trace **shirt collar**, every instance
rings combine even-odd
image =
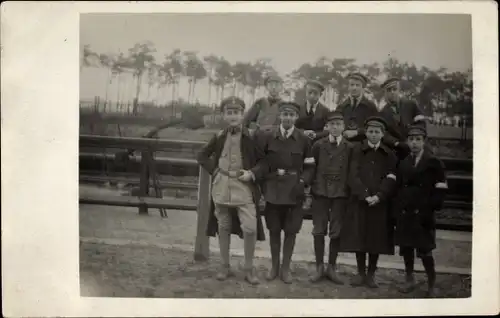
[[[293,126],[287,130],[285,130],[283,126],[281,125],[280,124],[280,129],[281,135],[284,135],[286,131],[286,139],[287,138],[289,138],[292,134],[294,132],[294,128],[296,127]]]
[[[329,137],[329,141],[332,142],[337,141],[337,144],[340,144],[342,140],[342,136],[334,137],[330,134]]]
[[[319,105],[319,99],[315,104],[311,105],[311,104],[308,100],[306,103],[308,112],[309,111],[310,111],[312,107],[312,112],[314,113],[317,108],[318,103]]]
[[[375,145],[371,143],[371,142],[367,140],[368,144],[369,147],[375,150],[377,150],[380,146],[381,141],[380,143],[380,141],[376,144]]]
[[[421,159],[423,155],[424,151],[424,149],[422,149],[416,156],[415,160],[415,164],[419,164],[418,163]]]

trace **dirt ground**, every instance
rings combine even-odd
[[[312,299],[407,298],[421,298],[425,296],[425,275],[419,272],[416,277],[422,285],[410,294],[401,294],[396,287],[403,282],[404,275],[402,271],[387,269],[378,269],[377,280],[380,287],[374,290],[364,287],[338,286],[326,281],[314,284],[309,282],[312,264],[305,262],[297,262],[293,263],[294,283],[289,286],[280,281],[266,282],[264,278],[268,264],[267,259],[256,259],[257,273],[261,281],[260,285],[252,286],[244,282],[242,273],[239,269],[242,261],[241,257],[232,256],[232,266],[236,275],[225,282],[219,282],[214,278],[218,265],[216,261],[199,263],[192,261],[192,254],[186,251],[129,245],[123,246],[87,243],[82,243],[80,249],[80,269],[81,295],[95,297],[146,297],[169,298],[305,298]],[[440,274],[437,278],[438,297],[447,298],[459,298],[470,297],[470,281],[469,276]],[[342,277],[346,280],[355,273],[353,266],[338,266]]]

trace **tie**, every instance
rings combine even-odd
[[[332,141],[332,145],[335,147],[339,146],[338,145],[338,142],[336,138]]]
[[[351,106],[356,107],[357,106],[357,102],[358,98],[357,97],[353,97],[353,105]]]
[[[241,127],[239,126],[235,127],[230,127],[229,130],[230,134],[233,135],[234,135],[240,132],[241,131]]]
[[[283,130],[282,136],[284,140],[285,139],[286,140],[287,139],[288,131],[287,130]]]
[[[416,155],[412,155],[412,157],[414,168],[417,164],[417,156]]]

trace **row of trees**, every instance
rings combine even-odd
[[[208,100],[218,102],[228,93],[242,97],[249,96],[253,102],[258,89],[262,87],[266,76],[276,72],[271,65],[271,59],[261,58],[253,62],[237,62],[233,64],[224,58],[213,54],[200,58],[195,50],[182,52],[179,48],[164,55],[162,60],[156,59],[157,53],[153,42],[136,43],[127,53],[109,54],[94,52],[89,45],[84,45],[81,57],[81,71],[86,67],[101,67],[107,69],[106,95],[104,100],[108,99],[108,86],[113,81],[117,81],[120,95],[120,80],[124,74],[132,74],[135,84],[135,97],[132,111],[137,114],[141,89],[147,86],[147,98],[152,90],[169,92],[172,101],[179,100],[178,88],[181,78],[187,78],[189,85],[187,103],[194,103],[197,85],[202,80],[208,79]],[[286,93],[300,103],[305,97],[303,86],[306,79],[317,79],[327,86],[325,97],[336,104],[347,96],[347,84],[346,75],[353,71],[360,71],[372,80],[368,86],[368,92],[377,103],[383,102],[383,93],[379,87],[380,83],[389,76],[401,77],[403,90],[408,97],[416,99],[429,114],[435,111],[453,114],[472,113],[472,70],[465,72],[450,72],[443,68],[432,70],[424,66],[420,68],[407,62],[403,63],[392,57],[382,63],[375,63],[358,65],[354,59],[321,57],[314,63],[304,63],[290,73],[284,76]]]

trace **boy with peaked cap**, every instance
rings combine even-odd
[[[358,72],[354,72],[347,75],[349,95],[348,98],[335,109],[343,114],[346,127],[346,129],[343,134],[346,139],[351,141],[358,142],[365,139],[364,123],[369,117],[378,115],[378,109],[374,103],[364,96],[364,90],[368,83],[368,78],[364,75]]]
[[[312,206],[312,211],[314,247],[316,262],[316,271],[311,279],[312,283],[323,279],[324,273],[325,236],[329,235],[329,255],[326,276],[336,284],[341,285],[345,283],[336,275],[336,262],[339,250],[340,234],[342,227],[342,220],[345,213],[349,194],[347,183],[351,156],[354,145],[341,136],[344,129],[344,121],[342,113],[335,111],[330,113],[327,117],[326,130],[329,135],[320,139],[313,144],[312,151],[316,164],[315,174],[312,183],[311,190],[314,198]]]
[[[400,248],[400,255],[404,258],[406,277],[406,282],[401,290],[406,293],[415,289],[416,283],[413,275],[415,252],[422,261],[428,280],[427,296],[433,297],[435,292],[434,287],[436,275],[432,250],[436,248],[435,235],[436,231],[435,222],[435,211],[441,209],[447,185],[444,165],[439,159],[425,149],[426,137],[426,128],[422,125],[412,125],[408,131],[408,143],[411,153],[399,164],[397,173],[398,189],[393,204],[396,220],[395,242]]]
[[[386,126],[385,121],[380,117],[375,116],[367,119],[365,126],[367,139],[354,147],[352,156],[349,180],[349,184],[351,192],[351,197],[344,220],[342,229],[340,247],[342,252],[355,252],[358,272],[351,282],[352,286],[360,286],[364,284],[371,288],[378,288],[374,278],[378,260],[380,254],[394,255],[393,238],[393,227],[389,209],[389,203],[395,187],[397,158],[393,152],[381,142]],[[366,254],[368,254],[368,269],[366,272]]]
[[[425,117],[422,111],[414,101],[401,97],[400,80],[397,78],[393,77],[386,80],[381,86],[385,93],[386,104],[380,111],[380,116],[386,120],[388,126],[387,133],[384,135],[383,142],[388,146],[395,151],[400,160],[404,159],[410,152],[406,140],[408,129],[409,126],[418,122],[423,125],[425,125]]]
[[[279,96],[283,89],[283,81],[278,75],[270,75],[264,79],[264,85],[269,92],[269,96],[257,99],[245,115],[243,122],[244,127],[248,128],[252,131],[258,130],[263,131],[268,131],[279,125],[279,114],[278,105],[282,100]]]
[[[283,257],[281,265],[281,279],[289,285],[292,281],[290,270],[290,265],[297,234],[301,228],[303,220],[302,206],[305,187],[309,185],[314,171],[314,159],[311,153],[311,141],[295,125],[300,109],[299,104],[284,101],[279,104],[280,116],[280,126],[272,131],[259,136],[259,141],[265,154],[265,163],[268,169],[268,173],[261,185],[266,204],[265,209],[265,218],[267,227],[269,231],[271,256],[272,260],[271,268],[267,276],[268,281],[276,278],[280,272],[281,236],[281,232],[284,231],[283,252]]]
[[[314,141],[328,135],[328,132],[324,130],[326,119],[330,109],[320,102],[320,98],[325,89],[324,85],[320,82],[316,80],[308,80],[305,86],[306,96],[306,104],[301,107],[298,119],[296,123],[297,128],[304,130],[305,135]]]
[[[199,164],[209,172],[213,177],[211,196],[213,201],[207,231],[208,236],[215,236],[215,232],[218,232],[222,265],[217,275],[217,280],[226,280],[232,273],[230,267],[229,251],[230,247],[230,234],[237,234],[244,239],[245,279],[251,284],[258,284],[259,281],[254,271],[253,262],[256,239],[264,241],[264,233],[259,211],[256,207],[261,194],[256,183],[263,175],[262,166],[258,163],[263,157],[263,153],[259,148],[247,129],[242,127],[242,121],[245,105],[244,101],[236,97],[228,97],[221,102],[221,108],[223,119],[228,123],[228,127],[216,134],[200,152],[197,158]]]

